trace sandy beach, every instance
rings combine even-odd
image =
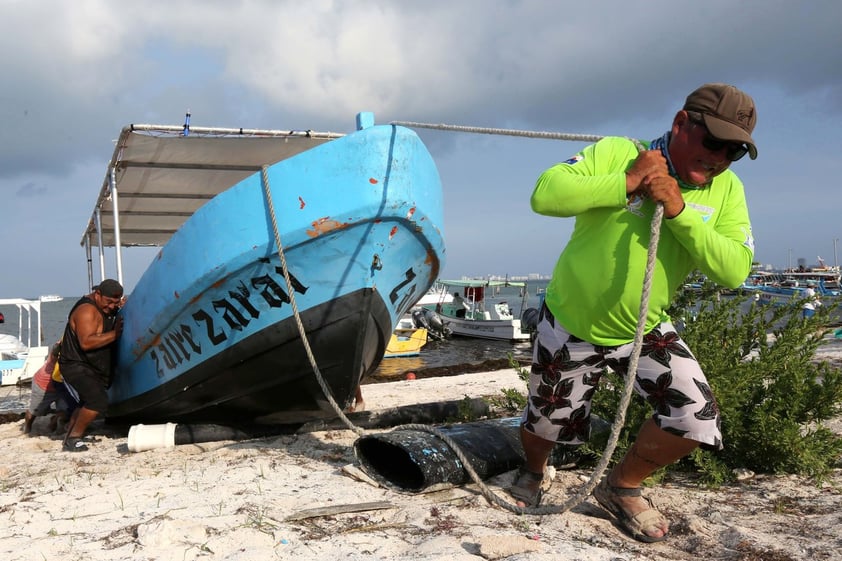
[[[22,420],[0,424],[0,553],[7,560],[185,560],[204,559],[249,560],[289,559],[304,560],[474,560],[478,559],[541,560],[577,559],[587,561],[715,559],[749,561],[782,561],[806,559],[842,559],[842,468],[820,487],[801,477],[755,476],[715,491],[700,487],[689,478],[670,477],[666,484],[648,491],[657,506],[673,521],[670,540],[654,545],[642,544],[624,536],[591,498],[563,515],[521,516],[489,504],[472,484],[421,494],[399,493],[356,475],[353,445],[358,436],[350,430],[330,430],[244,441],[194,444],[129,453],[126,435],[99,427],[99,441],[87,452],[76,454],[60,452],[60,440],[47,434],[46,419],[37,419],[33,437],[21,435]],[[514,370],[506,370],[365,385],[365,399],[369,411],[411,404],[495,395],[503,388],[524,388]],[[559,504],[591,474],[589,470],[558,470],[543,504]],[[506,499],[514,471],[493,477],[485,483]],[[836,421],[833,430],[842,431],[842,422]]]

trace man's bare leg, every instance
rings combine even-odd
[[[22,427],[24,434],[30,434],[35,417],[28,409],[25,413],[25,418],[23,427]]]
[[[83,406],[80,406],[74,413],[75,420],[72,420],[72,426],[70,427],[66,438],[81,438],[89,425],[99,414],[97,411],[94,411]]]
[[[621,488],[639,488],[644,480],[660,468],[671,464],[687,455],[697,447],[700,443],[661,430],[650,417],[642,426],[637,438],[622,460],[608,475],[608,485]],[[615,495],[614,502],[618,505],[631,517],[651,508],[645,498]],[[668,522],[660,527],[660,532],[648,533],[652,537],[665,536],[669,529]]]
[[[520,433],[522,446],[526,457],[526,461],[524,467],[529,471],[538,474],[544,474],[549,456],[555,446],[554,442],[543,439],[526,430],[521,426]],[[529,478],[525,478],[520,482],[515,482],[529,487],[531,491],[534,484],[535,488],[534,491],[537,492],[541,484],[541,479],[534,480],[527,482]],[[529,506],[522,500],[517,500],[516,504],[521,507]]]
[[[65,436],[62,443],[66,443],[68,437],[73,429],[79,414],[80,407],[77,407],[73,412],[70,417],[66,425],[65,430]]]

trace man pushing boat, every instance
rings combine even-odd
[[[113,372],[113,349],[122,332],[122,317],[117,314],[123,302],[123,288],[117,280],[107,279],[96,285],[91,293],[81,298],[72,308],[65,328],[59,362],[66,389],[80,404],[71,417],[63,444],[63,451],[80,452],[88,449],[88,443],[84,437],[86,429],[97,416],[106,414],[108,404],[107,389],[110,385]]]

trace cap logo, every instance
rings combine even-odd
[[[739,110],[737,113],[737,120],[741,123],[746,125],[752,121],[754,110],[755,109],[751,108],[747,110]]]

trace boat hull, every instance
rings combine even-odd
[[[269,205],[261,172],[221,193],[202,207],[174,234],[134,288],[123,311],[124,330],[119,343],[115,379],[109,391],[109,420],[120,422],[211,422],[237,424],[259,422],[300,422],[335,414],[315,377],[318,369],[339,407],[349,403],[361,378],[377,368],[398,318],[433,284],[443,262],[441,186],[435,164],[415,133],[399,126],[369,127],[268,167]],[[315,360],[314,368],[298,332],[301,324]],[[283,260],[276,244],[275,223],[283,252]],[[284,273],[284,262],[292,283],[288,287]]]
[[[295,318],[289,317],[248,336],[169,381],[131,398],[110,404],[108,416],[111,420],[129,423],[168,420],[174,422],[211,422],[228,424],[301,422],[333,415],[333,410],[324,396],[302,344]],[[361,290],[305,311],[298,316],[304,325],[320,327],[308,330],[308,340],[321,375],[340,406],[348,402],[363,374],[374,368],[385,347],[383,331],[389,324],[389,314],[379,295],[371,290]],[[156,352],[160,362],[176,361],[181,350]]]
[[[0,386],[8,386],[20,383],[23,375],[26,359],[0,359]]]
[[[397,329],[391,335],[385,351],[384,358],[392,358],[418,356],[423,346],[427,343],[428,335],[428,331],[424,328],[412,328],[408,329]]]
[[[509,320],[503,320],[467,319],[441,313],[439,314],[451,331],[452,335],[458,336],[497,340],[522,341],[529,341],[531,337],[530,333],[523,331],[521,327],[521,320],[517,319]]]

